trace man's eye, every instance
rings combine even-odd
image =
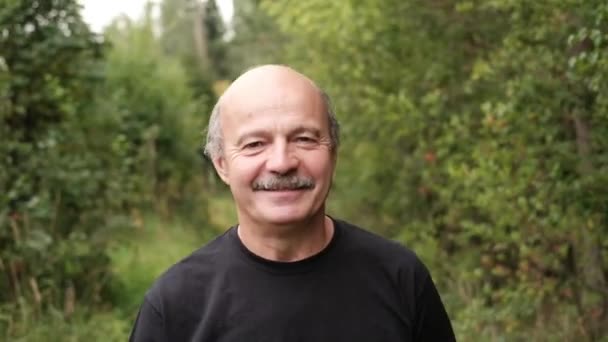
[[[244,148],[247,149],[253,149],[258,148],[264,145],[263,144],[261,141],[254,141],[256,142],[251,142],[244,145]]]
[[[296,138],[297,143],[298,142],[309,143],[314,143],[315,141],[316,140],[310,137],[304,136],[300,136]]]

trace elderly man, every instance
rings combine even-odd
[[[146,294],[131,335],[131,341],[207,341],[230,342],[259,341],[287,342],[296,341],[374,341],[455,341],[449,319],[428,271],[415,254],[403,246],[326,215],[325,205],[337,160],[338,126],[327,96],[310,79],[285,66],[267,65],[252,69],[238,78],[218,101],[210,119],[206,150],[222,180],[229,186],[236,205],[239,224],[166,271]]]

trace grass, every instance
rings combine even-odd
[[[19,342],[37,342],[41,341],[50,342],[111,341],[127,341],[130,327],[128,321],[119,317],[116,312],[111,311],[90,313],[83,309],[79,309],[77,313],[68,319],[64,317],[63,312],[50,310],[46,315],[28,326],[27,332],[19,336],[11,337],[10,341]]]
[[[126,341],[144,295],[155,279],[169,267],[201,246],[219,230],[208,227],[195,228],[178,222],[165,222],[154,216],[147,216],[138,224],[139,228],[117,236],[108,251],[115,280],[112,290],[115,306],[103,311],[96,311],[83,307],[78,307],[72,317],[66,318],[61,310],[50,309],[41,317],[35,318],[34,312],[25,313],[31,320],[22,321],[17,328],[16,335],[11,336],[9,340],[19,342],[58,341]],[[20,310],[31,310],[24,303]]]
[[[112,270],[117,278],[117,287],[114,292],[119,304],[117,308],[127,314],[135,314],[147,289],[151,286],[155,279],[159,276],[169,267],[203,245],[209,239],[211,231],[207,229],[199,231],[185,225],[173,222],[169,224],[162,222],[155,217],[147,217],[142,227],[131,234],[125,242],[118,243],[110,249],[109,255],[112,261]]]

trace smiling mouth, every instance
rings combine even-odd
[[[291,188],[273,189],[262,189],[256,191],[271,192],[293,192],[310,190],[312,188],[307,188],[301,187],[303,188]]]
[[[308,177],[304,177],[295,175],[289,175],[287,176],[275,176],[256,180],[252,185],[253,191],[276,191],[280,192],[295,191],[308,190],[314,188],[315,183],[313,179]]]
[[[259,186],[253,186],[253,191],[257,191],[278,192],[303,191],[310,190],[314,188],[314,184],[303,184],[305,185],[297,186],[291,186],[275,187],[269,186],[271,187]]]

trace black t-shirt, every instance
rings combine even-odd
[[[412,251],[400,245],[342,221],[334,220],[335,232],[329,245],[321,252],[309,258],[295,262],[277,262],[263,259],[249,251],[241,242],[234,227],[172,267],[158,279],[145,296],[129,340],[139,342],[147,341],[282,342],[316,342],[451,341],[455,340],[450,321],[427,269]]]

